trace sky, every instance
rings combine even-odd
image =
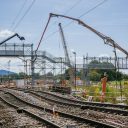
[[[127,6],[128,4],[128,0],[0,0],[0,41],[15,33],[25,37],[25,43],[34,43],[34,49],[36,49],[42,33],[49,17],[49,13],[53,13],[62,14],[76,18],[79,18],[84,22],[97,30],[105,35],[110,37],[118,43],[122,47],[128,51],[128,35],[127,37],[128,29],[128,10]],[[60,35],[59,31],[58,23],[61,23],[63,28],[64,33],[66,42],[68,46],[69,53],[72,60],[74,58],[73,51],[77,52],[76,53],[77,59],[78,64],[83,55],[94,56],[114,56],[113,48],[105,44],[102,39],[95,34],[89,30],[85,28],[76,22],[72,22],[70,25],[71,20],[66,19],[62,18],[58,18],[54,17],[51,20],[45,34],[43,39],[39,48],[41,51],[45,50],[50,53],[54,56],[58,57],[60,56],[64,56],[64,52]],[[17,70],[14,65],[18,65],[22,60],[11,61],[12,70]],[[4,58],[4,62],[0,60],[1,67],[7,65],[7,63],[10,58]],[[12,39],[11,42],[22,43],[17,39]],[[118,56],[125,56],[124,54],[117,50]],[[97,5],[102,2],[104,3],[94,9],[93,8]],[[88,12],[91,8],[92,10]],[[82,16],[82,14],[86,14]]]

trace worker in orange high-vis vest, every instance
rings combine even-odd
[[[102,86],[102,91],[101,98],[101,102],[104,102],[105,98],[106,88],[107,79],[107,75],[105,71],[104,76],[101,80]]]

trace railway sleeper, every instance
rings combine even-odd
[[[39,92],[51,95],[52,96],[59,97],[59,98],[71,101],[81,104],[89,105],[103,107],[115,107],[124,109],[128,109],[128,105],[123,105],[115,104],[105,103],[93,102],[83,101],[70,99],[64,98],[64,97],[53,94],[50,93],[45,91],[37,91],[35,92]]]
[[[76,116],[68,113],[68,114],[63,112],[57,111],[56,112],[60,115],[66,117],[72,118],[78,120],[82,122],[89,123],[91,127],[92,126],[99,126],[97,128],[101,127],[104,128],[118,128],[116,127],[115,126],[103,123],[101,123],[101,122],[89,119],[80,117],[81,116]],[[21,99],[14,94],[13,94],[9,92],[8,93],[15,97],[21,101],[22,101],[28,104],[29,105],[30,105],[39,109],[43,109],[44,111],[44,108],[40,106],[35,105],[31,103],[24,101],[26,100]],[[45,108],[46,111],[52,113],[53,113],[53,110],[51,109]],[[22,110],[25,111],[25,109]]]
[[[107,108],[102,107],[104,108],[100,107],[88,106],[88,107],[84,105],[80,107],[82,108],[80,109],[92,109],[93,110],[105,112],[111,113],[115,114],[113,113],[118,114],[125,116],[128,116],[128,111],[126,110],[119,110]]]
[[[16,108],[18,113],[23,113],[23,112],[30,116],[31,114],[31,118],[32,117],[42,122],[44,122],[50,126],[52,126],[52,128],[62,128],[56,124],[55,125],[52,121],[51,123],[50,121],[43,118],[31,112],[29,112],[29,111],[22,108],[20,108],[17,106],[7,101],[2,97],[0,95],[0,97],[2,100],[3,101],[10,106]],[[50,128],[50,127],[49,126],[49,128]]]
[[[32,91],[29,91],[29,93],[31,93],[40,97],[44,97],[42,98],[47,99],[53,102],[56,102],[60,104],[69,105],[77,107],[80,107],[82,109],[89,109],[99,111],[111,113],[122,114],[124,116],[128,116],[128,111],[124,110],[118,110],[114,109],[106,108],[99,106],[101,107],[98,106],[84,105],[72,103],[63,102],[51,99],[43,96]]]

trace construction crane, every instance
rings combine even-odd
[[[20,36],[16,33],[15,34],[0,42],[0,45],[4,44],[5,42],[11,39],[16,36],[21,40],[25,40],[25,38]]]
[[[69,71],[70,79],[70,83],[73,84],[74,82],[73,68],[73,67],[70,60],[68,51],[66,42],[64,34],[63,29],[61,25],[61,23],[58,24],[59,28],[60,34],[62,40],[63,48],[64,50],[66,63],[65,64],[70,68]]]

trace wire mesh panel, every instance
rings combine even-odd
[[[85,59],[87,63],[85,64],[85,68],[96,69],[114,69],[115,67],[121,69],[128,69],[128,59],[125,57],[118,57],[117,59],[113,57],[114,58],[110,57],[85,57],[87,58],[83,58]],[[82,68],[83,65],[82,64],[78,64],[77,67],[78,68]],[[115,66],[115,62],[116,60],[116,64]]]
[[[30,44],[2,44],[4,45],[0,45],[0,56],[4,57],[5,55],[6,57],[9,56],[13,57],[18,56],[27,56],[31,57],[31,53],[32,45]]]

